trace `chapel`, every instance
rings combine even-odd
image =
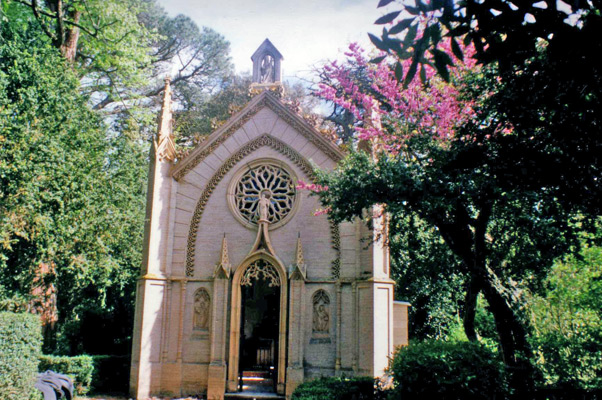
[[[252,98],[247,105],[189,153],[178,159],[172,135],[172,109],[170,81],[166,80],[157,133],[151,150],[143,259],[137,290],[130,383],[131,396],[138,399],[160,396],[200,395],[210,399],[236,398],[241,396],[287,398],[301,382],[322,376],[381,376],[395,347],[407,343],[407,303],[394,301],[394,282],[390,279],[385,217],[378,209],[366,211],[373,219],[374,232],[361,221],[333,224],[326,215],[314,212],[321,208],[317,197],[298,187],[299,181],[313,182],[315,168],[332,170],[345,154],[281,101],[281,63],[284,58],[267,38],[252,56],[253,70]]]

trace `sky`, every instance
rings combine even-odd
[[[250,57],[263,41],[268,37],[284,57],[282,62],[283,80],[294,81],[298,78],[308,78],[312,65],[318,65],[328,60],[340,58],[350,42],[358,42],[365,48],[371,47],[367,32],[378,33],[380,29],[372,23],[388,11],[394,10],[395,6],[377,9],[378,0],[190,0],[158,0],[171,16],[182,14],[190,17],[200,26],[207,26],[224,35],[231,45],[231,55],[237,73],[251,72],[252,68]]]

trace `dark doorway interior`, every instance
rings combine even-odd
[[[277,379],[278,342],[280,305],[280,286],[269,287],[270,281],[265,279],[257,279],[252,281],[252,285],[241,287],[242,301],[241,324],[239,382],[239,390],[243,391],[264,392],[275,392],[275,383]]]

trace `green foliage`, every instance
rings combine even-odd
[[[545,281],[545,290],[543,294],[530,297],[528,302],[533,322],[534,333],[532,340],[537,356],[535,360],[536,364],[543,372],[544,384],[565,388],[602,388],[602,269],[602,247],[590,247],[584,249],[580,258],[571,255],[566,261],[556,263]]]
[[[180,99],[184,108],[175,114],[175,129],[177,137],[177,143],[181,146],[190,148],[201,141],[229,119],[233,113],[241,109],[250,99],[249,88],[251,77],[239,77],[234,75],[222,82],[222,89],[217,93],[211,96],[192,86],[186,85],[180,85]]]
[[[399,348],[393,358],[389,369],[395,383],[391,398],[476,399],[490,399],[499,396],[503,398],[506,394],[506,384],[503,365],[498,354],[482,344],[470,342],[445,342],[432,340],[419,343],[412,343],[408,346]]]
[[[79,331],[87,311],[102,310],[107,314],[117,310],[113,324],[131,332],[135,281],[140,260],[145,194],[146,145],[132,139],[131,128],[125,123],[110,133],[98,115],[89,109],[86,98],[79,93],[80,84],[77,76],[64,62],[59,53],[28,21],[11,19],[11,23],[1,25],[0,61],[0,295],[9,308],[28,303],[33,274],[40,263],[53,263],[57,269],[52,282],[57,289],[59,320],[54,330],[47,329],[46,352],[82,353],[84,349]],[[129,347],[128,336],[117,338],[112,335],[120,332],[111,330],[112,334],[103,336],[104,342],[120,341],[121,350],[107,349],[101,352],[126,352]]]
[[[122,395],[128,393],[129,389],[130,356],[99,355],[97,356],[92,356],[94,365],[94,375],[92,381],[92,392],[96,393]]]
[[[297,387],[291,396],[291,400],[328,400],[363,399],[370,400],[382,398],[380,393],[375,388],[375,380],[371,377],[323,377],[311,381],[305,382]]]
[[[75,391],[76,394],[81,395],[87,394],[90,388],[94,371],[94,363],[92,357],[85,355],[75,356],[71,357],[67,356],[60,356],[42,355],[40,358],[40,363],[38,368],[40,372],[52,371],[70,376],[73,380]]]
[[[437,232],[413,212],[409,215],[392,214],[390,222],[391,277],[396,281],[395,292],[396,298],[410,302],[413,306],[409,308],[409,334],[415,341],[429,338],[440,339],[447,337],[456,324],[461,296],[466,279],[458,267],[458,261]]]
[[[32,302],[32,278],[41,265],[50,265],[57,273],[48,275],[44,283],[56,289],[57,323],[44,328],[44,351],[49,354],[128,354],[131,346],[136,279],[141,261],[150,130],[155,131],[154,105],[163,85],[162,78],[178,67],[172,81],[176,98],[183,104],[186,91],[194,91],[204,101],[222,87],[223,78],[231,73],[228,43],[223,36],[208,28],[199,29],[190,18],[183,16],[170,17],[157,2],[140,0],[67,0],[39,2],[7,0],[0,3],[0,231],[0,310],[29,310]]]
[[[91,392],[94,393],[122,395],[128,393],[129,383],[130,356],[99,355],[93,356],[86,355],[72,356],[63,356],[41,355],[38,370],[41,372],[48,370],[68,375],[74,380],[74,386],[78,395],[84,395]]]
[[[39,317],[31,314],[21,314],[5,312],[0,312],[0,398],[7,400],[39,399],[39,392],[33,387],[37,375],[39,358],[41,353],[42,337]]]
[[[7,1],[9,7],[13,11],[8,13],[10,24],[27,23],[47,38],[51,45],[61,52],[62,56],[75,66],[79,77],[85,77],[87,83],[84,88],[88,92],[104,92],[118,97],[118,91],[127,88],[139,88],[148,82],[152,58],[149,47],[158,34],[148,29],[138,21],[138,14],[144,11],[147,6],[145,2],[138,0],[119,1],[115,0],[69,0],[63,1],[51,0],[44,3]]]

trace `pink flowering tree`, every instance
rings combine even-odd
[[[511,374],[511,385],[517,391],[532,390],[535,375],[530,362],[529,323],[523,312],[522,291],[536,286],[556,258],[570,250],[575,242],[576,235],[570,222],[570,213],[559,205],[552,194],[531,183],[508,161],[521,150],[513,145],[513,128],[492,102],[501,85],[493,67],[481,68],[470,58],[471,49],[462,49],[464,61],[449,69],[449,81],[442,79],[428,63],[423,63],[417,74],[423,79],[405,81],[404,75],[414,73],[411,60],[382,55],[371,61],[363,50],[354,44],[349,47],[347,63],[332,62],[324,67],[318,94],[353,116],[354,143],[348,155],[333,172],[319,172],[314,191],[333,220],[339,222],[362,216],[365,209],[377,204],[385,205],[393,225],[407,217],[419,218],[430,231],[439,236],[455,259],[455,272],[465,276],[463,318],[468,339],[477,340],[474,323],[477,294],[482,293],[494,318],[503,359]]]

